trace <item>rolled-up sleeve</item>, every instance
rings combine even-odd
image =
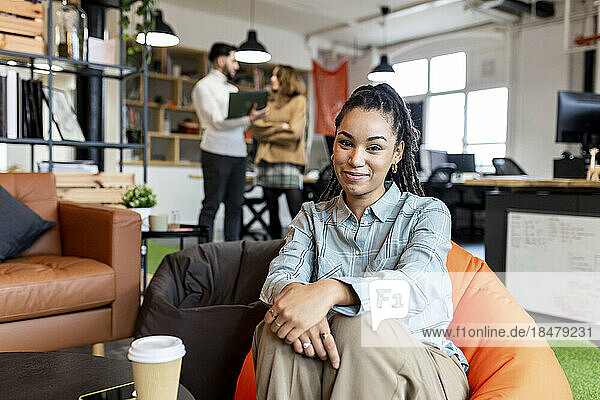
[[[290,224],[284,245],[277,256],[273,259],[270,265],[270,269],[260,295],[260,300],[269,305],[273,304],[274,299],[288,284],[296,282],[304,284],[309,283],[312,272],[315,252],[314,239],[310,214],[310,208],[307,203],[303,205],[301,210]]]
[[[369,283],[375,280],[383,279],[388,280],[403,280],[409,284],[410,289],[408,313],[406,317],[398,319],[412,331],[439,325],[447,325],[452,319],[453,310],[452,305],[452,286],[446,266],[447,253],[451,248],[450,233],[451,227],[450,214],[446,206],[441,201],[433,200],[415,214],[415,221],[411,229],[408,241],[393,269],[377,271],[369,276],[353,277],[341,277],[335,278],[351,286],[356,293],[360,300],[360,306],[335,306],[333,310],[345,315],[351,316],[370,311],[371,307],[369,295]]]
[[[227,130],[239,127],[247,128],[250,124],[249,116],[227,119],[226,111],[223,113],[213,95],[208,88],[200,86],[195,86],[192,92],[192,99],[197,115],[204,126],[208,125],[217,130]]]

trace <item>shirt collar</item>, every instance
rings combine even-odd
[[[400,199],[401,193],[398,187],[393,181],[389,187],[381,198],[369,207],[378,220],[381,222],[385,221],[392,212],[394,208],[398,203]]]
[[[217,79],[217,80],[222,82],[225,83],[227,82],[227,77],[220,71],[216,69],[212,69],[210,72],[211,75]]]
[[[374,216],[381,222],[386,220],[400,200],[401,193],[395,182],[391,182],[391,183],[383,196],[365,210],[365,214],[370,209]],[[340,224],[350,217],[352,213],[344,200],[343,191],[337,197],[335,204],[335,223]]]

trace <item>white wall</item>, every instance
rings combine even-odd
[[[555,143],[557,91],[568,89],[581,90],[581,88],[570,88],[570,76],[574,77],[571,81],[578,81],[575,77],[584,73],[575,67],[581,68],[580,63],[570,65],[570,57],[562,49],[563,24],[554,24],[522,30],[515,33],[514,40],[513,76],[511,110],[510,116],[513,129],[509,144],[509,154],[518,161],[529,174],[542,177],[553,177],[553,158],[557,158],[563,149],[573,147]]]

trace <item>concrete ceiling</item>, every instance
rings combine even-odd
[[[304,35],[351,47],[384,46],[384,31],[382,26],[381,9],[382,4],[390,7],[390,13],[386,18],[385,37],[388,44],[484,24],[495,20],[491,16],[475,11],[465,6],[465,0],[283,0],[255,0],[255,23],[290,30]],[[164,0],[176,4],[208,13],[232,17],[245,21],[250,24],[251,0]]]

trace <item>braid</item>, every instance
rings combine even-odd
[[[353,109],[358,108],[368,111],[373,110],[380,112],[390,123],[393,130],[397,135],[396,145],[400,145],[403,140],[405,144],[403,156],[399,163],[396,174],[389,171],[386,180],[391,180],[395,182],[401,191],[415,194],[419,196],[425,196],[418,178],[415,161],[415,156],[418,152],[420,133],[414,126],[409,110],[404,101],[390,85],[384,83],[375,86],[365,85],[356,89],[345,103],[335,120],[336,132],[346,114]],[[319,201],[328,200],[338,195],[341,190],[341,186],[334,172]]]

